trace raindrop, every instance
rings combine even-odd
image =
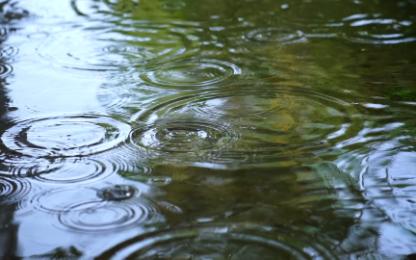
[[[236,135],[229,129],[225,126],[208,122],[188,121],[163,121],[137,128],[132,131],[130,135],[130,142],[139,149],[144,149],[145,151],[159,153],[172,158],[177,156],[177,159],[194,158],[203,156],[214,149],[218,151],[236,139]]]

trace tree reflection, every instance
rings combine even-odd
[[[14,214],[17,207],[18,201],[10,197],[2,198],[5,192],[7,195],[7,187],[3,180],[11,177],[6,177],[0,181],[0,258],[7,259],[18,255],[18,226],[14,221]],[[21,19],[27,14],[26,11],[19,9],[16,5],[17,3],[10,0],[0,1],[0,50],[4,50],[8,34],[13,28],[12,23],[17,19]],[[10,109],[6,89],[7,83],[7,77],[0,77],[0,130],[2,131],[8,126],[7,114]],[[0,67],[11,67],[10,62],[7,57],[7,56],[0,52]]]

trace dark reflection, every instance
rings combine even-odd
[[[14,205],[8,206],[0,205],[1,209],[0,218],[0,257],[4,258],[8,258],[17,255],[17,251],[18,239],[17,234],[18,230],[18,226],[13,223],[13,218],[15,207]]]
[[[0,258],[8,259],[18,255],[18,226],[14,220],[14,213],[20,201],[25,194],[26,185],[25,183],[11,177],[0,177]],[[2,132],[9,125],[7,113],[14,108],[10,108],[6,88],[7,84],[7,78],[12,72],[11,58],[14,51],[13,47],[6,45],[8,36],[13,30],[12,23],[17,19],[23,18],[27,13],[23,10],[18,8],[15,2],[8,0],[0,2],[0,88],[0,131]]]
[[[72,246],[68,248],[63,248],[59,247],[50,252],[40,255],[34,255],[30,257],[34,258],[53,259],[77,259],[82,258],[83,254],[75,247]]]

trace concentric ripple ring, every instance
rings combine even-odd
[[[199,87],[213,85],[222,82],[231,77],[241,74],[241,69],[236,65],[225,61],[210,59],[203,59],[199,60],[193,60],[170,63],[158,67],[154,70],[141,74],[140,77],[144,82],[152,85],[156,85],[164,87]]]
[[[79,204],[71,205],[66,211],[59,215],[59,222],[65,227],[73,231],[88,232],[99,232],[122,229],[135,224],[148,222],[154,220],[158,215],[157,210],[141,201],[129,202],[114,202],[98,203],[93,201]]]
[[[305,42],[306,38],[303,32],[299,30],[292,31],[287,29],[277,28],[262,28],[258,29],[254,29],[246,34],[246,38],[252,41],[255,41],[263,43],[268,42],[275,42],[283,44],[290,44],[300,42]]]
[[[209,121],[205,122],[195,121],[161,121],[144,127],[140,127],[132,131],[130,135],[130,142],[140,149],[144,149],[157,152],[162,152],[171,154],[184,154],[184,153],[196,155],[205,151],[209,151],[213,149],[219,150],[236,139],[236,135],[226,127],[219,124],[210,123]]]
[[[158,211],[152,202],[140,196],[140,191],[133,187],[116,185],[115,187],[106,187],[100,190],[95,188],[85,187],[49,190],[36,195],[31,201],[32,207],[37,210],[56,215],[59,223],[58,227],[80,232],[100,232],[118,229],[122,229],[135,224],[161,220],[162,218]],[[116,198],[108,195],[110,191]],[[120,196],[124,196],[123,200]],[[105,191],[105,196],[102,195]]]
[[[13,71],[13,67],[10,65],[6,63],[2,63],[1,65],[0,63],[0,78],[7,78]]]
[[[239,259],[251,259],[256,256],[262,255],[266,259],[310,259],[311,257],[321,259],[331,259],[331,253],[315,239],[306,240],[304,236],[294,237],[288,234],[287,230],[280,230],[276,228],[246,224],[233,224],[229,225],[206,225],[186,227],[142,235],[128,240],[114,247],[103,254],[99,257],[105,258],[118,259],[134,258],[143,259],[152,259],[156,258],[167,259]]]
[[[135,129],[130,135],[130,141],[139,148],[155,151],[158,159],[176,158],[178,163],[190,162],[194,165],[200,165],[204,167],[225,168],[236,168],[258,166],[269,166],[290,161],[294,158],[303,159],[313,156],[320,156],[342,147],[362,129],[362,120],[354,105],[329,95],[323,94],[307,88],[294,88],[275,85],[270,85],[266,88],[258,89],[252,85],[235,87],[231,85],[220,90],[213,89],[204,91],[187,92],[167,97],[153,107],[139,112],[132,118],[132,122],[148,123],[151,127]],[[224,138],[211,137],[203,132],[198,132],[198,128],[192,125],[192,130],[181,132],[193,135],[192,142],[181,142],[187,138],[169,138],[179,136],[179,131],[173,131],[173,136],[168,124],[160,125],[164,120],[182,117],[191,118],[195,122],[224,122],[226,127],[219,131],[224,133]]]
[[[23,179],[19,178],[15,178],[5,177],[0,176],[0,205],[8,205],[13,204],[18,202],[22,199],[30,192],[31,188],[31,184]]]
[[[416,42],[416,36],[413,29],[414,23],[410,20],[401,20],[385,17],[381,17],[377,15],[356,14],[349,17],[344,18],[344,21],[351,31],[350,33],[347,31],[344,36],[346,40],[357,43],[366,44],[384,45],[397,44]]]
[[[113,173],[114,169],[111,164],[103,160],[88,159],[84,158],[79,159],[77,158],[72,161],[72,157],[70,160],[66,159],[54,163],[55,169],[51,170],[48,172],[39,172],[38,174],[34,174],[33,178],[41,182],[61,184],[65,184],[84,183],[93,181],[97,181],[97,179],[105,178]]]
[[[19,123],[6,130],[1,137],[3,144],[11,151],[28,156],[40,158],[76,157],[96,154],[108,150],[122,143],[127,137],[130,130],[129,125],[109,117],[96,116],[82,116],[56,117],[26,120]]]

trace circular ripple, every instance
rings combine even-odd
[[[200,92],[193,92],[188,95],[171,96],[148,110],[139,113],[132,119],[151,123],[150,127],[137,129],[130,134],[130,140],[138,146],[154,150],[160,150],[172,155],[182,152],[206,150],[203,154],[206,160],[214,159],[226,164],[231,163],[237,160],[252,163],[262,163],[263,160],[272,162],[281,156],[290,157],[297,154],[305,155],[311,152],[318,152],[327,150],[356,135],[361,128],[361,121],[358,113],[353,106],[346,102],[308,89],[269,86],[265,89],[247,88],[240,86],[236,88],[224,88],[219,91],[215,90]],[[198,128],[198,124],[194,124],[187,130],[183,131],[180,127],[186,127],[186,121],[179,124],[179,128],[174,127],[170,130],[169,125],[158,126],[154,121],[161,118],[176,118],[184,115],[197,122],[227,122],[227,128],[220,129],[212,134],[204,128]],[[184,160],[190,159],[183,156]],[[213,156],[208,159],[207,155]]]
[[[249,40],[261,42],[276,42],[284,44],[289,44],[299,42],[305,42],[306,38],[303,32],[298,30],[293,31],[293,30],[282,28],[261,28],[259,29],[255,29],[246,34],[246,36]]]
[[[31,187],[30,183],[22,179],[18,178],[13,178],[0,176],[0,204],[3,205],[7,205],[14,204],[20,201],[30,192],[31,188]]]
[[[190,61],[185,60],[161,66],[152,71],[139,75],[144,82],[165,87],[190,87],[207,86],[217,84],[233,76],[241,74],[241,70],[234,64],[218,60],[204,59],[206,60]]]
[[[75,36],[84,34],[76,31],[72,33],[59,33],[49,36],[43,44],[37,48],[38,54],[44,58],[47,62],[51,62],[65,68],[71,69],[93,71],[102,72],[109,71],[124,70],[136,65],[142,64],[149,59],[155,56],[143,47],[137,46],[129,46],[122,42],[117,45],[108,41],[90,40],[85,38],[85,44],[83,48],[79,48],[79,43],[80,39]]]
[[[137,201],[124,203],[119,202],[115,203],[90,202],[72,205],[66,209],[65,213],[59,215],[59,222],[65,227],[73,231],[88,232],[98,232],[122,229],[124,228],[133,226],[138,224],[149,223],[159,216],[158,215],[157,211],[152,207],[148,205],[143,201]]]
[[[349,28],[345,30],[350,31],[345,34],[345,38],[350,41],[359,43],[370,44],[398,44],[403,43],[416,42],[416,35],[413,29],[413,22],[409,20],[398,20],[390,18],[386,18],[373,15],[359,14],[345,18],[344,20]]]
[[[51,160],[40,158],[35,158],[26,156],[5,154],[0,154],[0,175],[22,177],[31,177],[36,176],[40,174],[45,174],[50,173],[57,170],[61,167],[61,164],[56,164]]]
[[[72,117],[57,117],[28,120],[19,123],[10,128],[2,135],[1,140],[6,147],[14,152],[33,157],[45,157],[49,158],[82,156],[94,154],[113,148],[125,140],[130,130],[130,126],[124,123],[108,117],[92,116],[74,116]]]
[[[0,78],[5,78],[9,76],[13,71],[13,67],[10,65],[5,63],[1,63],[3,64],[0,64]]]
[[[129,258],[150,259],[249,259],[257,258],[261,255],[263,259],[308,259],[312,258],[325,259],[333,259],[334,257],[327,248],[320,244],[319,239],[310,237],[306,234],[299,234],[291,230],[281,230],[276,228],[245,224],[235,225],[213,226],[200,226],[176,229],[138,236],[120,244],[102,254],[102,258],[123,259]]]
[[[33,207],[37,209],[48,213],[57,214],[65,212],[69,210],[69,206],[75,204],[90,203],[95,202],[99,205],[104,201],[97,196],[97,190],[90,188],[82,187],[80,188],[76,188],[54,189],[46,191],[36,195],[32,198],[31,203]]]
[[[146,223],[159,220],[161,216],[151,202],[140,197],[140,193],[136,188],[130,187],[130,193],[134,188],[134,193],[122,199],[115,199],[107,194],[111,189],[113,195],[118,186],[123,187],[125,185],[114,185],[116,186],[104,188],[100,190],[85,187],[77,188],[61,189],[49,190],[39,194],[33,198],[31,202],[34,208],[52,214],[57,214],[60,226],[74,231],[89,232],[96,232],[113,230],[123,228],[141,223]]]
[[[153,17],[148,17],[149,14],[147,4],[136,1],[125,1],[121,2],[108,0],[98,1],[72,0],[71,5],[75,13],[98,25],[94,27],[79,26],[68,31],[64,31],[52,34],[37,50],[44,60],[65,68],[103,72],[117,71],[116,75],[120,76],[119,70],[123,72],[122,76],[126,78],[134,77],[133,82],[137,82],[137,74],[142,74],[144,65],[148,70],[175,59],[191,56],[198,51],[201,44],[198,38],[202,29],[198,22],[188,22],[180,20],[173,20],[157,22]],[[83,42],[83,48],[79,48],[79,42]],[[92,30],[94,38],[90,36]]]
[[[109,0],[97,1],[71,0],[71,6],[78,15],[86,17],[88,20],[98,22],[102,28],[84,28],[82,31],[68,34],[64,31],[64,36],[54,37],[42,48],[41,53],[46,52],[48,60],[59,58],[60,63],[71,67],[75,63],[77,68],[91,68],[100,70],[129,69],[144,65],[150,67],[159,65],[178,57],[182,57],[186,54],[191,54],[198,51],[198,31],[202,30],[199,22],[187,22],[180,20],[175,20],[156,22],[152,14],[149,18],[149,10],[155,7],[134,0],[121,2]],[[99,35],[99,41],[96,37],[86,42],[87,37],[78,37],[89,30],[94,30],[94,36]],[[70,60],[64,56],[68,53],[78,58],[78,61]],[[78,47],[80,41],[92,44],[84,44],[83,49]],[[67,51],[62,52],[62,46],[67,46]],[[99,61],[92,64],[88,65],[89,61]],[[102,46],[105,48],[97,49],[97,46]],[[47,45],[54,44],[52,49]],[[105,47],[110,44],[110,48]],[[51,49],[55,53],[50,53]]]
[[[167,153],[172,154],[191,154],[196,155],[214,149],[219,150],[228,143],[232,142],[235,137],[234,133],[225,127],[220,125],[206,122],[176,121],[163,121],[144,127],[133,130],[130,135],[130,141],[136,146],[147,150]]]
[[[38,54],[47,62],[69,69],[101,72],[122,71],[124,72],[145,65],[150,67],[162,64],[167,61],[182,56],[187,52],[191,51],[196,51],[196,48],[191,48],[191,41],[189,38],[192,33],[193,28],[188,26],[182,30],[175,30],[171,28],[172,26],[164,24],[155,24],[145,21],[136,21],[132,24],[125,21],[121,21],[117,26],[112,24],[107,28],[105,24],[99,28],[93,28],[73,29],[52,34],[40,45],[36,49]],[[91,39],[90,30],[95,31],[94,36],[100,34],[99,38],[95,37]],[[79,41],[83,41],[83,48],[79,48]]]
[[[45,172],[40,171],[34,174],[34,179],[38,180],[42,182],[46,182],[64,184],[83,183],[93,181],[95,181],[99,178],[104,178],[113,173],[113,166],[103,161],[96,160],[90,159],[77,159],[75,160],[63,160],[59,162],[53,162],[54,167],[50,167],[54,170],[52,170]]]

